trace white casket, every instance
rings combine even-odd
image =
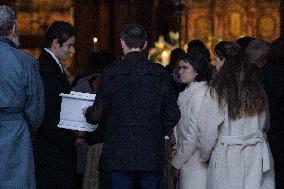
[[[60,96],[62,96],[61,110],[60,115],[60,121],[58,125],[58,127],[72,130],[85,131],[91,132],[95,130],[97,127],[97,125],[88,124],[83,113],[82,109],[88,107],[92,105],[95,99],[95,94],[84,93],[71,91],[70,94],[65,94],[61,93]]]

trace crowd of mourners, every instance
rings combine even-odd
[[[280,37],[271,43],[261,39],[249,37],[243,37],[233,41],[218,41],[211,54],[202,40],[189,41],[187,51],[180,48],[172,50],[169,65],[165,67],[148,60],[147,51],[147,34],[143,26],[134,23],[126,25],[121,34],[122,59],[116,61],[110,53],[103,51],[94,53],[90,60],[88,75],[79,76],[70,84],[64,63],[69,55],[76,52],[74,46],[77,34],[73,26],[65,21],[56,21],[49,26],[46,35],[46,44],[37,60],[19,49],[19,37],[17,29],[17,19],[14,11],[10,7],[1,5],[0,10],[0,177],[0,189],[70,189],[87,188],[98,189],[161,189],[166,188],[193,189],[284,189],[284,128],[284,38]],[[93,106],[82,108],[82,114],[90,124],[98,124],[98,128],[92,132],[69,130],[58,127],[62,100],[59,94],[72,91],[97,94]],[[172,179],[171,186],[165,184],[166,179]],[[164,144],[169,142],[169,150]],[[171,167],[171,175],[169,171],[166,167]]]

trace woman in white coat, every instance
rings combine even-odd
[[[239,47],[236,43],[223,41],[216,45],[214,50],[215,54],[214,64],[217,71],[216,76],[210,84],[210,88],[204,100],[201,110],[201,119],[198,126],[199,130],[199,148],[201,155],[201,161],[205,162],[209,161],[207,189],[275,189],[273,162],[272,157],[266,137],[266,132],[268,128],[268,112],[266,95],[259,81],[256,70],[256,66],[240,60]]]
[[[181,82],[188,85],[186,89],[179,94],[178,102],[181,112],[181,117],[179,122],[176,127],[176,153],[171,162],[175,173],[179,177],[178,186],[179,189],[206,189],[206,182],[207,168],[201,164],[199,152],[196,144],[197,142],[197,126],[199,117],[199,113],[203,99],[208,88],[208,82],[210,75],[209,68],[209,64],[205,56],[199,53],[194,53],[196,54],[184,55],[180,60],[177,67]]]

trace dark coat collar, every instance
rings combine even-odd
[[[134,51],[132,52],[128,52],[130,53],[126,54],[123,60],[127,62],[138,62],[147,61],[147,57],[145,52]]]
[[[17,48],[15,44],[9,39],[5,37],[0,37],[0,41],[7,43],[11,46],[15,48]]]
[[[48,60],[48,62],[53,62],[51,63],[57,66],[55,67],[58,67],[61,71],[61,69],[56,61],[49,52],[48,52],[44,49],[42,49],[41,54],[42,57],[45,57],[43,58]]]
[[[48,58],[49,60],[50,61],[55,62],[57,64],[56,60],[54,59],[50,53],[49,53],[44,49],[42,49],[41,54],[42,56]]]

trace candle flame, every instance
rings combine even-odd
[[[93,39],[94,44],[95,42],[96,44],[98,40],[95,36]]]

